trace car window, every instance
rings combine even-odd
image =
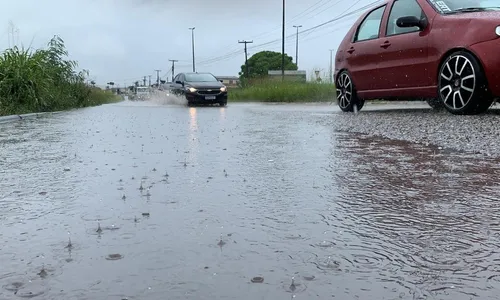
[[[386,34],[387,36],[400,34],[419,31],[419,27],[405,27],[407,28],[398,27],[396,24],[398,18],[408,16],[414,16],[420,19],[425,19],[426,17],[422,9],[418,3],[414,0],[396,0],[393,5],[390,12],[387,25]]]
[[[386,6],[381,7],[376,9],[369,13],[363,21],[358,28],[354,41],[355,42],[379,38],[379,32],[382,19],[384,11]]]
[[[214,82],[218,81],[216,77],[211,74],[205,73],[191,73],[185,75],[187,83],[188,82]]]
[[[438,12],[443,13],[448,13],[452,12],[457,9],[473,7],[478,8],[486,8],[494,10],[498,10],[500,9],[498,0],[482,0],[484,1],[476,0],[428,0]]]

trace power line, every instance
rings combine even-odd
[[[312,33],[323,27],[328,27],[328,25],[333,25],[337,21],[345,19],[381,2],[381,0],[378,0],[347,13],[346,12],[362,0],[358,0],[354,3],[342,13],[338,16],[327,21],[301,31],[298,33],[301,37],[302,42],[311,40],[322,37],[326,34],[322,33],[315,35],[310,38],[306,38]],[[198,65],[208,65],[219,62],[227,60],[239,56],[242,50],[238,50],[236,51],[232,51],[222,55],[206,59],[198,62]],[[256,44],[253,46],[248,46],[247,50],[257,50],[269,47],[283,40],[280,39],[276,39],[264,43]],[[297,33],[291,34],[286,37],[288,46],[293,41],[287,41],[292,39],[293,37],[297,38]],[[175,62],[183,62],[183,60],[176,60],[173,63],[173,67],[175,67]],[[329,33],[337,31],[342,28],[337,28],[334,30],[329,32]],[[321,3],[320,1],[310,7],[311,8]],[[175,75],[175,69],[174,69],[172,73],[172,77],[176,76]],[[182,67],[186,67],[189,65],[179,65]],[[306,13],[304,11],[302,14]],[[318,8],[322,6],[318,6]],[[312,12],[313,10],[309,11]]]
[[[354,14],[358,12],[363,11],[368,8],[380,2],[383,2],[380,0],[378,0],[370,4],[357,9],[354,11],[333,19],[327,21],[312,27],[308,29],[301,32],[302,33],[308,32],[324,26],[341,19]],[[354,4],[350,6],[347,10],[342,13],[344,13],[355,5],[361,1],[362,0],[357,0]]]
[[[321,9],[321,11],[316,13],[315,14],[310,16],[308,19],[312,19],[317,17],[319,15],[324,13],[333,7],[338,5],[343,0],[339,0],[332,3],[332,1],[329,1],[320,5],[312,10],[309,13],[305,14],[308,15],[312,13]],[[331,5],[325,8],[324,9],[325,5],[329,5],[327,4],[331,4]]]
[[[301,18],[299,17],[305,14],[304,13],[311,9],[315,10],[326,4],[329,4],[331,0],[320,0],[303,11],[294,16],[288,21],[287,20],[286,25],[288,25],[297,20]],[[269,31],[255,35],[249,37],[255,39],[269,35],[272,33],[276,32],[277,30],[281,29],[281,26],[277,26],[277,27]],[[236,47],[229,48],[232,46],[230,45],[226,45],[228,46],[223,48],[228,50],[231,51],[238,51]],[[312,9],[320,3],[326,1],[328,2],[322,4],[321,6],[314,9]],[[342,0],[338,0],[338,1],[333,4],[336,4],[338,3]],[[321,11],[325,13],[325,10]],[[309,19],[313,18],[311,17],[312,18],[307,18]]]
[[[312,12],[313,11],[322,6],[330,2],[329,0],[322,0],[318,1],[314,4],[305,10],[290,19],[291,22],[296,20],[301,16],[307,15],[308,14],[308,10],[309,12],[312,8]],[[322,2],[326,2],[322,4],[321,4]],[[315,7],[318,6],[319,4],[319,7]]]
[[[346,13],[351,8],[362,0],[358,0],[338,16],[327,21],[293,34],[286,36],[286,43],[291,45],[291,41],[287,41],[293,37],[297,38],[300,34],[302,42],[326,36],[322,33],[305,39],[303,38],[308,36],[312,33],[323,27],[328,27],[328,25],[333,25],[337,21],[341,20],[354,15],[382,2],[381,0],[373,1],[372,3],[365,5],[350,12]],[[234,50],[221,55],[205,59],[198,62],[198,65],[208,65],[233,58],[241,54],[241,50]],[[333,3],[330,1],[325,3],[324,0],[320,0],[292,18],[288,23],[301,16],[305,16],[323,7],[327,4],[331,4],[328,8],[332,7],[337,1]],[[249,46],[246,51],[248,54],[248,50],[257,50],[274,45],[283,40],[281,39],[277,39],[259,44],[255,44],[254,46]],[[188,60],[170,60],[172,63],[172,70],[167,73],[172,72],[172,80],[175,75],[175,62],[188,62]],[[141,81],[141,79],[135,78],[129,78],[124,81]],[[327,33],[328,34],[337,31],[342,28],[336,28],[336,29]],[[142,80],[145,84],[146,75]],[[182,67],[186,67],[189,65],[179,65]],[[261,36],[266,34],[266,33],[259,35]],[[326,10],[322,10],[322,13]],[[313,17],[319,14],[315,14]],[[297,54],[296,56],[296,62],[297,60]]]
[[[312,9],[310,12],[305,14],[306,15],[316,10],[321,8],[323,6],[329,4],[331,4],[327,9],[323,9],[320,13],[316,13],[316,14],[304,20],[304,21],[315,18],[318,15],[325,12],[326,10],[331,8],[343,0],[338,0],[333,3],[331,3],[331,0],[327,0],[328,2],[322,4],[320,3],[326,0],[321,0],[319,1],[300,13],[291,18],[291,19],[284,24],[288,25],[292,23],[292,21],[299,19],[298,17],[302,15],[309,10]],[[281,25],[272,30],[265,33],[259,34],[260,35],[251,36],[254,40],[260,37],[268,35],[275,32],[279,29],[281,29]],[[234,55],[240,51],[236,48],[228,48],[231,46],[223,47],[223,48],[229,50],[228,54],[230,53]],[[206,58],[203,62],[213,59],[214,58]],[[321,5],[315,8],[314,7],[319,4],[321,4]],[[221,55],[225,57],[226,54]]]
[[[242,43],[244,44],[245,60],[245,64],[246,74],[244,74],[248,77],[249,75],[248,60],[247,44],[252,43],[254,42],[252,41],[248,41],[244,40],[242,41],[238,41],[238,43]]]
[[[377,4],[382,3],[382,0],[378,0],[373,2],[369,4],[356,9],[346,14],[347,10],[348,10],[361,1],[362,0],[358,0],[346,10],[341,15],[329,20],[299,32],[301,34],[310,33],[320,28],[324,27],[333,23],[351,16],[364,11],[369,8]],[[220,56],[215,57],[198,62],[198,64],[204,65],[221,61],[223,61],[236,56],[240,54],[240,50],[236,51],[229,52]],[[251,50],[268,46],[275,44],[281,41],[281,39],[277,39],[253,46],[251,46],[247,49]],[[293,38],[297,34],[291,34],[285,38]]]
[[[168,81],[168,76],[170,76],[172,70],[169,68],[164,74],[164,75],[160,77],[160,80],[164,80]]]
[[[338,27],[333,30],[329,31],[325,33],[320,33],[315,35],[309,36],[311,37],[302,39],[302,43],[303,42],[314,40],[320,38],[324,38],[324,37],[329,35],[332,33],[337,32],[342,29],[345,29],[346,27],[347,31],[350,27],[350,23],[348,26],[344,26],[340,27],[340,26]],[[312,31],[311,33],[313,33]],[[307,37],[307,35],[305,36]]]
[[[175,75],[175,62],[178,62],[178,60],[170,60],[168,61],[172,62],[171,73],[172,71],[172,81],[173,83],[173,79]]]

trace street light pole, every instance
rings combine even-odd
[[[282,9],[282,61],[281,65],[282,81],[284,81],[285,61],[285,0],[283,0]]]
[[[296,28],[297,31],[296,36],[296,56],[295,63],[297,66],[298,68],[298,43],[299,29],[300,27],[301,29],[302,25],[295,25],[292,27]]]
[[[193,27],[188,29],[192,31],[192,69],[194,73],[195,71],[195,54],[194,37],[194,33],[195,27]]]

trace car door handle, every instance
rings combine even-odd
[[[354,47],[349,48],[347,51],[350,55],[351,54],[355,51]]]
[[[380,47],[385,48],[389,47],[391,44],[389,41],[388,41],[384,42],[384,43],[380,45]]]

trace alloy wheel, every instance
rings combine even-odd
[[[337,100],[339,104],[339,105],[342,109],[346,109],[350,104],[352,100],[352,91],[353,89],[351,80],[348,74],[344,72],[338,77],[337,82],[336,88],[337,94]]]
[[[454,110],[459,110],[465,107],[473,97],[476,86],[476,76],[474,67],[471,61],[466,57],[462,55],[456,55],[447,60],[441,69],[439,81],[439,91],[444,105]]]

